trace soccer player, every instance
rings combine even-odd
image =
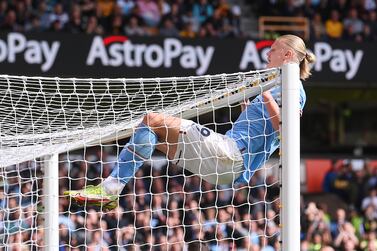
[[[71,197],[77,204],[95,205],[110,209],[116,207],[118,198],[125,185],[134,177],[138,169],[142,166],[144,161],[150,159],[155,149],[165,153],[169,160],[182,167],[198,175],[205,180],[213,184],[247,183],[255,172],[271,155],[280,145],[278,134],[280,115],[279,107],[281,88],[276,87],[264,92],[251,101],[243,105],[241,114],[230,130],[224,136],[192,121],[157,113],[150,113],[145,115],[140,125],[136,128],[135,132],[120,154],[117,162],[110,176],[105,179],[103,183],[96,186],[88,186],[81,190],[64,191],[65,195]],[[299,37],[292,35],[284,35],[274,41],[268,54],[268,61],[267,68],[279,67],[287,63],[298,63],[300,68],[300,77],[303,81],[310,76],[309,63],[314,62],[315,58],[313,54],[307,51],[304,41]],[[297,104],[302,112],[306,99],[305,93],[301,83],[300,92],[300,104]]]

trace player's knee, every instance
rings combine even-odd
[[[128,145],[127,144],[128,149],[125,149],[136,153],[144,159],[149,159],[153,153],[156,145],[158,141],[158,138],[155,132],[148,126],[141,124],[133,135]]]
[[[143,123],[148,126],[151,127],[156,127],[160,125],[160,123],[163,119],[163,115],[158,113],[154,113],[153,112],[146,114],[143,118]]]

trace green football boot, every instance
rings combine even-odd
[[[112,210],[118,206],[118,202],[119,196],[106,193],[102,185],[101,184],[96,186],[89,185],[83,189],[79,190],[69,190],[64,192],[64,195],[70,198],[77,204],[80,206],[95,206],[103,208],[107,210]]]

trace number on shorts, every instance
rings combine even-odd
[[[210,130],[208,128],[204,127],[201,128],[201,129],[197,126],[196,125],[197,130],[203,135],[201,136],[208,137],[210,134]]]

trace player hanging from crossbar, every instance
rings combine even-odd
[[[119,155],[118,160],[110,176],[97,186],[88,186],[81,190],[64,191],[64,195],[68,196],[79,204],[101,206],[106,209],[114,209],[118,204],[118,198],[125,185],[133,178],[138,170],[146,160],[150,159],[155,149],[165,153],[168,159],[213,184],[247,183],[256,171],[272,154],[280,146],[279,131],[280,114],[279,105],[281,101],[281,87],[277,86],[264,92],[251,101],[244,104],[240,116],[229,131],[225,135],[217,133],[208,128],[189,120],[182,119],[160,113],[149,113],[145,115],[140,125],[136,128],[134,133]],[[283,64],[292,63],[300,64],[300,78],[305,81],[310,75],[309,63],[315,62],[315,56],[307,50],[304,41],[299,37],[292,35],[283,35],[274,41],[268,54],[268,61],[267,68],[281,67]],[[300,103],[297,104],[302,112],[305,104],[306,96],[302,84],[300,84]]]

